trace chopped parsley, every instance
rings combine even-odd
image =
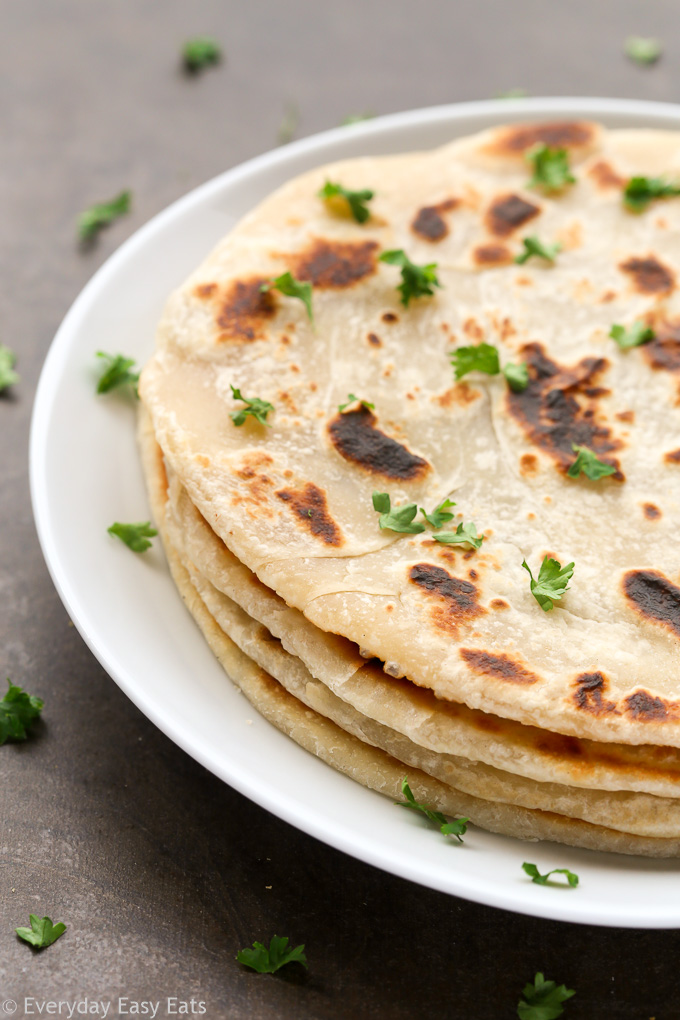
[[[568,582],[572,577],[575,564],[572,562],[563,568],[559,562],[545,555],[536,581],[525,559],[522,564],[530,576],[530,589],[534,597],[544,611],[548,611],[554,609],[554,601],[559,601],[568,589]]]
[[[118,538],[126,544],[133,552],[141,553],[152,546],[149,540],[157,535],[157,531],[151,525],[149,521],[140,523],[120,523],[116,522],[107,529],[108,533]]]
[[[98,394],[106,393],[115,388],[128,384],[132,386],[136,395],[140,372],[130,371],[136,363],[134,359],[128,358],[120,354],[114,355],[102,351],[97,351],[97,357],[104,359],[106,363],[104,370],[98,381],[97,390]]]
[[[220,44],[215,39],[208,37],[195,37],[184,44],[182,51],[183,64],[187,71],[194,73],[202,70],[208,66],[218,64],[223,56]]]
[[[562,246],[559,242],[552,244],[545,244],[539,240],[536,236],[529,236],[522,239],[522,243],[524,247],[524,251],[515,257],[514,262],[517,264],[525,264],[527,260],[533,256],[539,257],[549,262],[554,263],[556,255],[560,251]]]
[[[462,836],[466,834],[468,818],[459,818],[449,822],[442,813],[429,808],[416,800],[410,788],[407,777],[403,778],[401,787],[403,795],[407,798],[405,802],[395,802],[396,805],[412,809],[425,815],[429,821],[439,828],[443,835],[454,835],[459,842],[463,842]]]
[[[415,534],[422,533],[425,529],[425,525],[414,521],[418,508],[415,502],[392,508],[389,494],[375,491],[372,496],[373,506],[376,512],[380,514],[379,523],[380,529],[389,530],[400,533]]]
[[[648,66],[655,63],[660,57],[662,53],[662,47],[660,41],[654,38],[634,36],[630,36],[625,40],[624,49],[625,55],[634,62],[643,66]]]
[[[595,481],[603,477],[609,476],[617,472],[615,467],[600,460],[594,452],[586,447],[577,445],[572,443],[572,449],[577,455],[576,459],[572,465],[568,468],[567,475],[571,478],[578,478],[581,473],[585,474],[588,479]]]
[[[129,212],[131,205],[131,191],[125,190],[109,202],[95,204],[80,214],[77,221],[78,233],[81,240],[86,241],[92,240],[102,228],[106,226],[119,217]]]
[[[366,111],[362,113],[346,115],[340,123],[340,126],[348,126],[375,118],[375,113]]]
[[[299,111],[296,103],[289,103],[286,108],[277,133],[277,144],[282,145],[287,144],[292,141],[299,125]]]
[[[325,185],[318,193],[318,197],[325,201],[333,200],[338,197],[345,201],[354,219],[359,223],[363,223],[370,218],[370,211],[366,205],[374,196],[374,192],[368,189],[358,190],[348,190],[338,183],[326,181]]]
[[[523,862],[522,867],[526,874],[531,877],[532,881],[536,884],[547,885],[551,875],[556,874],[562,874],[566,876],[568,885],[575,888],[579,883],[579,876],[565,868],[559,868],[553,869],[544,875],[540,874],[536,865],[528,862]]]
[[[449,512],[449,508],[456,506],[456,503],[447,498],[443,501],[429,514],[423,508],[419,508],[428,523],[435,529],[439,529],[447,522],[453,519],[454,514]]]
[[[631,327],[627,329],[623,326],[618,324],[613,325],[610,331],[609,336],[615,340],[621,350],[626,350],[646,343],[656,338],[653,329],[640,320],[636,320]]]
[[[66,930],[66,925],[61,922],[53,924],[50,918],[46,916],[41,919],[37,915],[29,914],[31,927],[19,927],[14,930],[19,938],[37,948],[44,948],[54,943]]]
[[[455,532],[444,532],[433,536],[434,540],[443,544],[452,544],[467,543],[476,549],[480,548],[484,539],[484,535],[478,535],[475,524],[471,523],[465,524],[461,522],[458,526]]]
[[[310,321],[313,322],[312,298],[312,285],[308,282],[299,281],[295,279],[289,271],[275,278],[268,282],[264,283],[260,286],[260,291],[264,292],[275,289],[284,295],[298,299],[302,301],[306,309]]]
[[[674,197],[680,195],[680,183],[668,181],[661,177],[655,177],[633,176],[627,183],[623,191],[623,203],[631,212],[643,212],[653,200]]]
[[[308,968],[304,943],[295,947],[288,948],[289,938],[274,935],[270,941],[269,948],[265,947],[262,943],[255,941],[252,948],[246,948],[238,952],[236,958],[238,962],[260,973],[274,973],[287,964],[297,962]]]
[[[268,414],[275,410],[274,406],[267,401],[256,397],[252,398],[245,398],[241,393],[240,389],[230,384],[234,400],[239,400],[244,402],[247,406],[237,411],[229,414],[235,426],[242,426],[248,416],[253,416],[260,424],[271,427],[266,420]]]
[[[373,411],[376,406],[372,403],[361,399],[352,393],[350,393],[345,403],[338,405],[338,411],[341,413],[348,407],[353,404],[358,402],[362,406],[369,410]]]
[[[528,386],[529,378],[528,366],[524,363],[517,364],[509,363],[502,370],[510,389],[514,392],[521,392]]]
[[[547,192],[557,192],[562,190],[566,185],[575,183],[575,179],[570,170],[567,150],[563,148],[552,148],[544,144],[540,144],[530,149],[526,154],[526,159],[533,164],[533,176],[529,182],[530,187],[540,188]]]
[[[27,738],[27,730],[39,716],[44,704],[42,700],[25,692],[19,686],[13,685],[8,678],[8,689],[0,703],[0,746],[8,741],[20,741]]]
[[[13,351],[1,344],[0,345],[0,392],[5,389],[19,382],[21,377],[13,370],[16,363],[16,357]]]
[[[500,363],[497,347],[487,343],[479,343],[481,344],[459,347],[451,353],[451,359],[455,372],[455,377],[457,381],[467,374],[472,371],[478,371],[491,375],[497,374],[500,370]]]
[[[379,257],[380,261],[393,265],[399,266],[401,270],[402,283],[397,287],[401,294],[401,302],[406,308],[411,299],[434,294],[433,287],[441,287],[436,274],[437,264],[433,263],[422,266],[415,265],[401,249],[384,251]]]
[[[567,989],[564,985],[557,986],[554,981],[545,981],[543,974],[539,972],[535,976],[534,982],[526,985],[522,993],[523,999],[518,1003],[517,1014],[520,1020],[557,1020],[564,1012],[562,1004],[574,995],[576,991]]]

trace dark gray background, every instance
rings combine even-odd
[[[528,919],[427,891],[347,858],[280,822],[208,774],[154,728],[107,677],[72,627],[49,579],[34,532],[28,492],[27,445],[33,395],[45,353],[65,310],[97,267],[136,227],[193,186],[273,145],[288,102],[300,108],[298,136],[336,125],[347,114],[369,110],[379,113],[492,95],[520,85],[534,95],[585,94],[676,100],[680,92],[677,4],[660,0],[496,0],[411,2],[268,0],[3,0],[0,9],[0,341],[17,351],[22,383],[0,401],[2,468],[0,487],[0,637],[5,674],[45,700],[44,720],[29,743],[0,748],[0,1018],[4,999],[36,999],[196,998],[205,1002],[209,1018],[513,1018],[520,990],[538,969],[578,990],[565,1018],[678,1019],[678,932],[616,931]],[[237,949],[278,932],[306,944],[310,970],[274,978],[246,972],[233,960]],[[134,212],[104,232],[94,249],[83,253],[75,243],[74,218],[90,202],[111,197],[125,186],[134,191]],[[221,67],[189,80],[178,68],[178,52],[184,39],[205,32],[222,40],[226,57]],[[12,935],[33,911],[68,923],[66,936],[38,954]],[[654,68],[637,68],[622,56],[623,39],[630,33],[659,36],[665,47],[664,59]]]

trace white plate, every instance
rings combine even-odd
[[[461,104],[405,113],[326,132],[263,155],[206,183],[153,219],[124,244],[95,275],[72,306],[52,344],[40,380],[33,417],[30,452],[33,507],[42,548],[57,589],[76,626],[100,662],[131,699],[170,738],[219,777],[273,813],[327,843],[390,872],[445,892],[488,904],[538,916],[605,925],[647,927],[680,927],[680,864],[581,851],[549,843],[531,844],[470,829],[464,846],[452,845],[411,815],[331,769],[265,722],[224,676],[173,586],[158,548],[136,557],[105,531],[114,520],[144,520],[149,514],[135,443],[133,406],[116,395],[95,397],[95,351],[121,351],[143,363],[152,352],[154,329],[166,297],[246,211],[282,182],[314,166],[343,157],[426,149],[499,122],[550,117],[587,117],[615,127],[646,126],[680,130],[680,105],[597,99],[538,99]],[[520,868],[527,858],[541,868],[568,867],[581,875],[579,889],[558,889],[533,885]]]

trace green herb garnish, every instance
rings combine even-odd
[[[135,359],[127,358],[120,354],[114,355],[98,351],[96,356],[105,360],[106,366],[98,382],[97,389],[98,394],[106,393],[115,388],[125,385],[131,385],[137,395],[137,386],[140,373],[130,371],[136,363]]]
[[[30,914],[30,928],[24,927],[19,927],[15,929],[17,936],[36,948],[44,948],[54,943],[66,930],[66,925],[61,922],[54,925],[49,917],[38,918],[35,914]]]
[[[576,991],[567,989],[564,985],[557,986],[554,981],[545,981],[543,973],[536,973],[534,982],[526,985],[522,993],[523,999],[518,1003],[517,1014],[520,1020],[557,1020],[564,1012],[562,1004],[574,995]]]
[[[238,962],[260,973],[274,973],[286,964],[297,962],[308,968],[304,944],[288,949],[289,938],[285,937],[273,936],[268,949],[262,943],[255,941],[252,948],[246,948],[238,952],[236,958]]]
[[[131,523],[127,524],[116,522],[107,529],[108,533],[119,538],[133,551],[140,554],[150,547],[152,543],[147,539],[157,536],[157,532],[148,521],[140,523]]]
[[[397,288],[401,294],[401,303],[407,307],[412,298],[434,294],[433,287],[441,287],[436,275],[437,264],[433,263],[422,266],[415,265],[401,249],[384,251],[379,257],[380,261],[393,265],[398,265],[401,269],[402,282]]]
[[[640,320],[636,320],[631,327],[627,329],[623,326],[617,324],[613,325],[610,331],[609,336],[615,340],[621,350],[626,350],[646,343],[656,338],[653,329]]]
[[[423,532],[426,527],[422,524],[414,521],[418,508],[415,502],[392,508],[389,494],[375,491],[372,496],[373,506],[376,512],[380,513],[379,524],[381,529],[402,533],[415,534]]]
[[[277,144],[282,145],[287,144],[292,141],[299,125],[299,110],[296,103],[289,103],[286,108],[277,133]]]
[[[395,802],[396,805],[412,809],[424,814],[430,822],[437,826],[444,835],[453,835],[462,843],[462,836],[466,833],[468,818],[459,818],[449,822],[442,813],[429,808],[423,804],[416,801],[408,783],[407,777],[403,778],[401,788],[403,793],[406,798],[406,802]]]
[[[252,398],[245,398],[241,393],[240,389],[230,385],[234,399],[242,401],[248,406],[230,414],[230,416],[235,426],[242,426],[248,416],[253,416],[260,424],[271,427],[266,420],[268,414],[275,410],[274,406],[267,401],[256,397]]]
[[[363,223],[370,218],[370,211],[366,205],[374,196],[374,191],[367,189],[355,191],[346,189],[339,184],[326,181],[325,185],[318,193],[318,197],[325,201],[338,197],[345,200],[355,220],[359,223]]]
[[[530,149],[524,157],[533,164],[534,175],[529,182],[530,187],[542,188],[545,192],[554,192],[561,191],[566,185],[575,183],[575,179],[570,170],[567,150],[563,148],[552,148],[544,144],[540,144]]]
[[[640,65],[647,66],[656,62],[660,57],[662,53],[662,47],[660,42],[655,38],[631,36],[626,39],[624,46],[624,52],[631,60]]]
[[[119,217],[129,212],[131,204],[131,191],[127,190],[120,193],[117,197],[106,203],[95,204],[80,214],[77,221],[78,233],[81,240],[86,241],[93,239],[101,229]]]
[[[455,532],[444,532],[433,536],[434,540],[443,544],[460,544],[467,543],[476,549],[480,548],[484,539],[484,535],[478,535],[475,524],[471,523],[465,524],[461,522],[458,526]]]
[[[339,126],[348,126],[374,118],[376,115],[372,112],[363,112],[365,113],[352,114],[348,115],[342,119]]]
[[[479,343],[481,344],[459,347],[451,353],[451,361],[455,371],[455,377],[457,381],[467,374],[472,371],[478,371],[491,375],[497,374],[500,370],[500,364],[498,351],[496,347],[487,343]]]
[[[448,498],[443,501],[429,515],[423,508],[419,508],[428,523],[435,529],[439,529],[447,522],[453,519],[454,514],[447,511],[449,508],[457,505]]]
[[[299,281],[295,279],[289,271],[288,271],[268,282],[264,283],[260,286],[260,291],[264,292],[275,289],[284,295],[301,300],[306,308],[309,319],[313,323],[312,298],[312,286],[309,282]]]
[[[632,212],[643,212],[653,200],[674,197],[680,195],[680,184],[668,181],[661,177],[655,177],[633,176],[627,183],[623,191],[623,204]]]
[[[13,370],[16,363],[16,357],[13,351],[3,345],[0,344],[0,392],[20,381],[19,375]]]
[[[27,730],[39,716],[44,704],[42,700],[27,693],[8,679],[8,689],[0,703],[0,746],[8,741],[20,741],[27,738]]]
[[[522,564],[530,576],[530,583],[531,593],[544,611],[552,610],[554,606],[554,601],[559,601],[568,589],[568,582],[573,574],[575,563],[571,563],[562,568],[559,562],[545,555],[539,571],[538,579],[534,580],[532,573],[525,559]]]
[[[198,72],[211,65],[219,64],[222,56],[221,46],[215,39],[208,37],[197,37],[187,41],[184,45],[182,51],[183,66],[190,72]]]
[[[559,868],[553,869],[544,875],[540,874],[536,865],[528,862],[523,862],[522,867],[526,874],[531,877],[533,882],[537,884],[544,885],[548,884],[551,875],[556,874],[562,874],[566,876],[569,887],[576,887],[579,883],[578,875],[565,868]]]
[[[572,449],[577,455],[576,459],[567,471],[567,475],[572,478],[578,478],[581,473],[585,474],[588,479],[595,481],[603,477],[609,476],[616,473],[615,467],[600,460],[594,452],[586,447],[577,445],[572,443]]]
[[[338,411],[341,413],[352,404],[358,402],[367,409],[372,411],[376,408],[374,404],[359,398],[352,393],[349,393],[346,402],[338,406]]]
[[[514,392],[521,392],[528,386],[529,378],[528,366],[524,363],[517,364],[509,363],[502,370],[510,389]]]
[[[522,239],[522,243],[524,247],[524,251],[515,257],[514,262],[517,264],[525,264],[527,260],[533,256],[539,257],[554,264],[555,257],[562,247],[559,242],[552,244],[545,244],[539,240],[536,236],[529,236]]]

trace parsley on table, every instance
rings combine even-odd
[[[86,241],[93,239],[101,229],[119,217],[129,212],[131,205],[131,191],[125,190],[109,202],[95,204],[80,214],[77,221],[78,233],[81,240]]]
[[[522,867],[526,874],[531,877],[532,881],[536,884],[547,885],[551,875],[556,874],[562,874],[566,876],[568,884],[571,888],[579,885],[579,876],[565,868],[559,868],[553,869],[544,875],[540,874],[536,865],[528,862],[523,862]]]
[[[1,391],[19,382],[21,377],[13,370],[16,363],[16,357],[13,351],[1,344],[0,345],[0,391]]]
[[[256,397],[252,398],[245,398],[241,393],[240,389],[230,385],[234,399],[243,401],[247,406],[237,411],[229,414],[235,426],[240,426],[244,424],[247,416],[252,416],[261,424],[271,427],[266,420],[268,414],[275,410],[274,406],[267,401]]]
[[[567,150],[563,148],[552,148],[544,144],[540,144],[530,149],[526,154],[526,159],[533,164],[534,175],[529,182],[530,187],[542,188],[545,192],[554,192],[561,191],[566,185],[575,183],[575,179],[570,170]]]
[[[152,543],[149,540],[157,535],[157,531],[151,525],[149,521],[140,523],[122,523],[116,522],[107,529],[108,533],[120,539],[134,552],[141,553],[150,548]]]
[[[350,393],[345,403],[338,405],[338,411],[341,413],[352,404],[357,402],[367,409],[371,411],[375,409],[375,404],[361,399],[352,393]]]
[[[289,103],[286,108],[277,133],[277,144],[282,145],[287,144],[292,141],[299,125],[299,110],[296,103]]]
[[[265,947],[262,943],[255,941],[252,948],[246,948],[238,952],[236,957],[237,961],[259,973],[274,973],[286,964],[297,962],[308,968],[304,944],[288,949],[289,938],[274,935],[270,941],[269,948]]]
[[[523,999],[518,1003],[517,1014],[520,1020],[557,1020],[564,1012],[562,1004],[574,995],[576,991],[567,989],[564,985],[557,986],[555,982],[545,980],[543,974],[539,972],[535,976],[534,982],[526,985],[522,993]]]
[[[524,363],[517,364],[507,363],[502,370],[510,389],[514,392],[521,392],[526,389],[529,383],[529,377],[528,366]]]
[[[348,115],[342,119],[339,126],[348,126],[368,120],[373,119],[376,115],[372,112],[367,111],[362,113]]]
[[[182,50],[182,56],[184,67],[190,72],[194,73],[202,70],[208,66],[218,64],[223,56],[220,44],[214,39],[210,37],[195,37],[185,43]]]
[[[370,211],[366,204],[374,197],[374,193],[371,189],[355,190],[348,190],[338,183],[326,181],[325,185],[318,193],[318,197],[325,201],[331,200],[338,197],[345,200],[355,220],[359,223],[363,223],[370,218]]]
[[[27,739],[27,729],[39,716],[44,704],[42,700],[27,693],[8,679],[8,689],[0,703],[0,746],[9,740],[18,741]]]
[[[381,529],[402,533],[415,534],[423,532],[426,527],[422,524],[414,521],[418,508],[415,502],[392,508],[389,494],[375,491],[372,496],[373,506],[376,512],[380,513],[379,524]]]
[[[572,562],[563,568],[557,560],[545,556],[541,565],[536,581],[525,559],[522,564],[530,576],[530,589],[534,597],[544,611],[553,610],[554,602],[561,599],[568,589],[568,582],[572,577],[575,564]]]
[[[96,356],[105,360],[106,366],[98,381],[97,390],[98,394],[106,393],[115,388],[128,384],[132,386],[136,395],[140,372],[130,371],[136,363],[135,359],[127,358],[121,354],[113,355],[99,350]]]
[[[653,200],[680,196],[680,184],[666,180],[662,177],[654,177],[634,176],[628,180],[623,191],[623,204],[632,212],[643,212]]]
[[[453,519],[454,514],[449,512],[449,508],[456,506],[456,503],[447,498],[443,501],[429,514],[423,508],[419,508],[428,523],[435,529],[439,529],[447,522]]]
[[[480,548],[484,539],[484,535],[478,535],[476,527],[473,523],[465,524],[461,522],[458,526],[455,532],[444,532],[433,536],[434,540],[443,544],[452,544],[467,543],[476,549]]]
[[[282,274],[268,282],[264,283],[260,286],[260,291],[265,292],[273,289],[278,290],[281,294],[301,300],[305,307],[310,321],[313,322],[312,297],[312,283],[296,280],[289,271]]]
[[[544,244],[535,235],[523,238],[522,243],[524,247],[524,251],[515,257],[514,262],[517,264],[525,264],[527,260],[533,256],[539,257],[549,262],[554,263],[556,256],[561,249],[562,245],[558,242],[551,244]]]
[[[629,36],[626,40],[624,46],[624,52],[632,61],[640,65],[647,66],[655,63],[660,57],[662,53],[662,48],[661,44],[657,39],[649,37]]]
[[[646,343],[656,338],[653,329],[640,320],[636,320],[631,327],[627,329],[623,326],[615,323],[610,330],[609,336],[615,340],[621,350],[626,350]]]
[[[444,835],[453,835],[462,843],[462,836],[466,834],[468,818],[458,818],[449,822],[442,813],[429,808],[416,800],[410,788],[407,777],[403,778],[401,788],[403,793],[406,798],[406,802],[395,802],[396,805],[412,809],[424,814],[430,822],[437,826]]]
[[[459,347],[451,353],[451,359],[455,372],[455,377],[457,381],[467,374],[472,371],[478,371],[491,375],[497,374],[500,370],[500,363],[497,347],[487,343],[479,343],[481,344]]]
[[[595,481],[603,477],[609,476],[617,472],[615,467],[600,460],[594,452],[586,447],[572,444],[572,449],[577,455],[576,459],[567,472],[568,477],[573,478],[578,478],[581,473],[585,474],[588,479]]]
[[[436,274],[437,264],[433,263],[422,266],[415,265],[401,249],[384,251],[379,257],[379,260],[388,264],[400,266],[401,270],[402,283],[397,287],[401,294],[401,302],[406,308],[411,299],[434,294],[433,287],[441,287]]]
[[[50,918],[46,916],[41,919],[37,915],[29,914],[31,927],[19,927],[14,930],[19,938],[37,948],[44,948],[54,943],[66,930],[66,926],[62,921],[54,925]]]

